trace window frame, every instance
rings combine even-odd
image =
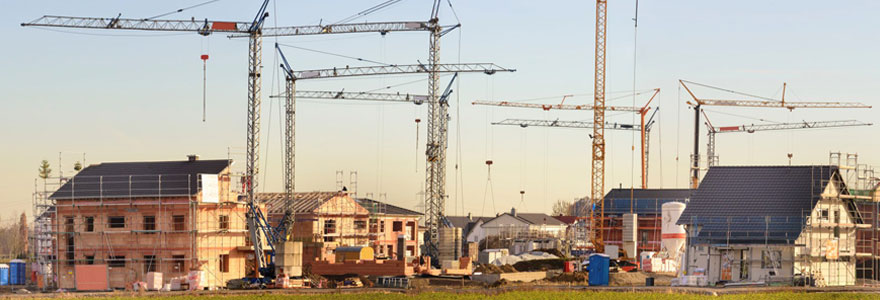
[[[95,225],[94,221],[95,217],[93,216],[85,216],[83,217],[84,221],[84,231],[87,232],[94,232],[95,230]]]
[[[156,216],[154,215],[144,215],[142,216],[143,222],[142,226],[144,231],[156,231],[157,226],[156,221]],[[150,219],[153,221],[149,222],[148,223],[148,219]]]
[[[157,272],[158,268],[157,259],[156,255],[143,255],[143,261],[144,273],[153,272]]]
[[[108,216],[107,219],[107,228],[113,229],[126,228],[126,219],[124,215],[120,216]],[[120,217],[122,222],[114,222],[114,219],[120,219]]]
[[[219,266],[218,268],[221,273],[227,273],[230,271],[229,268],[230,261],[229,258],[229,254],[220,254],[219,257]]]
[[[219,215],[218,218],[218,228],[222,230],[229,230],[229,216],[227,215]]]
[[[184,215],[172,215],[172,222],[173,230],[176,231],[186,231],[186,216]]]
[[[113,268],[123,268],[127,265],[125,259],[127,258],[123,255],[114,255],[112,256],[108,256],[107,263],[108,267]]]

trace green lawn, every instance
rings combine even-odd
[[[689,294],[608,292],[570,291],[516,291],[493,295],[489,295],[478,293],[422,293],[415,295],[410,295],[391,293],[359,293],[304,295],[267,294],[216,296],[186,296],[152,297],[148,299],[193,300],[205,300],[209,299],[222,300],[242,300],[307,299],[334,300],[403,300],[407,299],[430,300],[465,299],[476,300],[490,299],[509,300],[549,300],[553,299],[616,300],[661,299],[701,299],[705,298],[741,300],[782,299],[800,300],[849,299],[880,299],[880,294],[850,293],[796,293],[792,292],[740,294],[714,296]],[[120,297],[115,299],[136,299],[127,297]]]

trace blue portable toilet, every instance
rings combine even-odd
[[[10,285],[9,284],[9,265],[5,264],[0,264],[0,286]]]
[[[610,256],[603,254],[597,254],[595,253],[590,255],[589,260],[588,273],[588,282],[590,286],[607,286],[609,283],[609,272]]]
[[[24,285],[26,278],[26,271],[25,262],[19,259],[15,259],[10,261],[9,276],[9,285]]]

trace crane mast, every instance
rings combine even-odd
[[[605,82],[606,32],[606,22],[607,4],[606,0],[596,0],[595,60],[594,87],[594,96],[592,150],[591,194],[590,201],[594,210],[590,213],[590,239],[596,252],[604,253],[604,243],[602,237],[602,233],[604,226],[604,191],[605,149],[604,129],[605,121]]]

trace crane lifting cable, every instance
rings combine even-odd
[[[204,2],[201,3],[186,7],[175,10],[161,14],[147,18],[142,19],[145,21],[154,19],[166,16],[173,14],[182,12],[186,10],[202,6],[216,2],[221,1],[219,0],[212,0]]]

